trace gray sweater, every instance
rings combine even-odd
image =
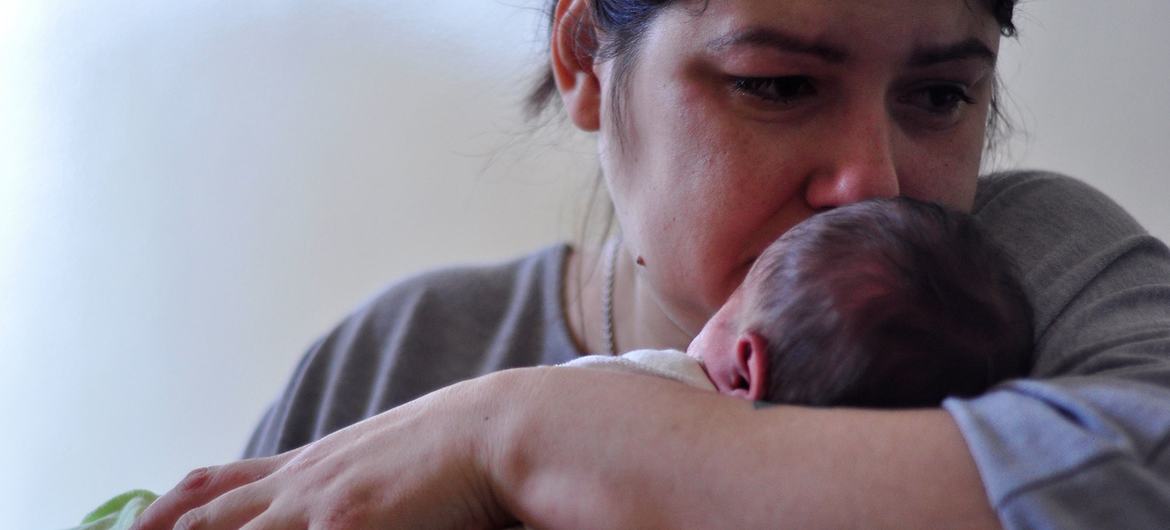
[[[1008,383],[974,399],[949,399],[943,404],[959,425],[981,474],[991,503],[1007,528],[1170,528],[1170,252],[1106,196],[1075,180],[1052,174],[1019,172],[981,178],[973,212],[990,236],[1019,262],[1024,287],[1034,307],[1035,365],[1031,378]],[[446,385],[504,368],[562,363],[581,355],[572,342],[563,312],[561,281],[567,248],[563,243],[504,264],[441,269],[403,280],[369,301],[313,345],[298,365],[286,390],[266,413],[246,447],[245,457],[275,454],[304,445],[334,431]]]

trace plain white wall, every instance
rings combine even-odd
[[[191,468],[231,460],[307,345],[359,302],[399,275],[442,263],[503,258],[574,235],[584,188],[593,172],[589,140],[554,127],[529,136],[516,107],[540,48],[537,12],[502,1],[357,0],[271,1],[189,0],[185,2],[0,0],[0,411],[8,429],[0,444],[0,509],[8,528],[65,528],[112,494],[139,486],[163,492]],[[1170,8],[1164,0],[1030,0],[1020,7],[1021,40],[1006,43],[1001,64],[1015,120],[1028,134],[1012,138],[1008,164],[1060,170],[1087,179],[1117,199],[1160,238],[1170,237],[1163,173],[1169,165],[1170,43],[1161,33]]]
[[[1020,38],[1004,42],[999,68],[1009,95],[1007,109],[1021,129],[1013,138],[1008,149],[1012,165],[1062,171],[1091,183],[1125,206],[1149,231],[1165,241],[1170,240],[1170,116],[1170,38],[1164,26],[1170,18],[1170,3],[1163,0],[1021,0],[1019,11]]]

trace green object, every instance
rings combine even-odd
[[[133,490],[118,495],[107,501],[91,512],[82,520],[81,525],[67,530],[128,530],[138,516],[152,503],[159,497],[155,494],[146,490]]]

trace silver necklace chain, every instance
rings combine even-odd
[[[616,339],[614,333],[614,318],[613,301],[618,241],[615,237],[607,241],[604,252],[604,283],[602,289],[601,303],[602,307],[602,346],[608,348],[608,355],[617,355]]]

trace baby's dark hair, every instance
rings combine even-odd
[[[816,406],[901,407],[937,406],[946,396],[972,396],[1003,380],[1026,375],[1032,356],[1032,311],[1009,258],[983,235],[972,216],[908,198],[869,200],[821,213],[792,228],[761,255],[745,280],[745,310],[741,317],[742,326],[766,339],[769,364],[765,401]]]

